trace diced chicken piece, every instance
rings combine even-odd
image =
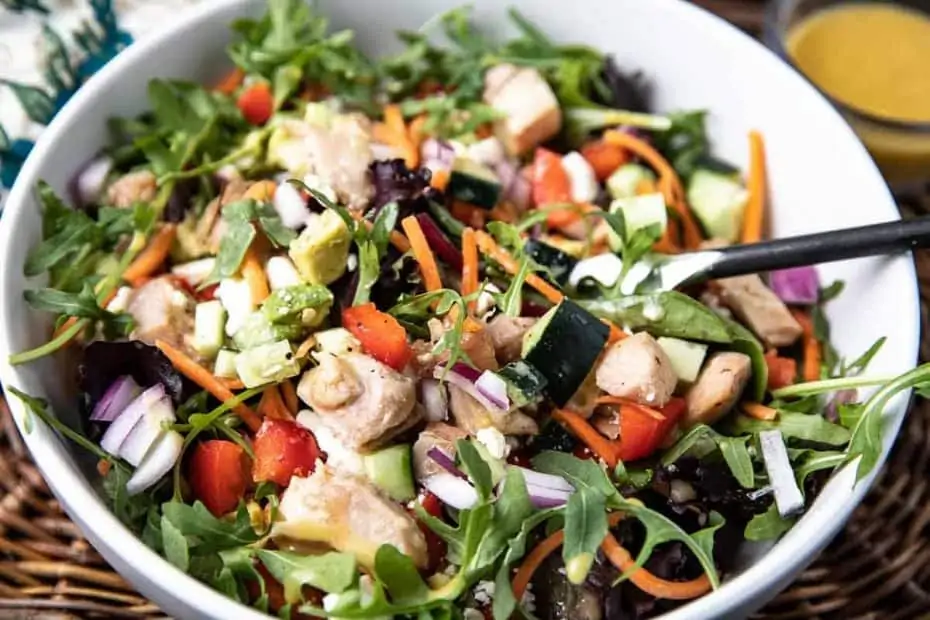
[[[478,370],[498,370],[498,364],[492,339],[487,329],[479,329],[472,331],[466,327],[460,343],[461,348]],[[428,324],[432,343],[436,343],[442,338],[449,326],[436,319],[431,319]],[[437,358],[437,362],[445,362],[448,358],[448,353],[444,352]]]
[[[539,320],[532,317],[516,317],[500,314],[492,319],[487,325],[486,329],[494,349],[496,358],[499,364],[503,365],[520,358],[524,335]]]
[[[751,359],[745,354],[733,352],[719,352],[710,356],[696,382],[686,394],[687,408],[682,424],[685,428],[700,424],[713,424],[732,409],[739,398],[751,375]]]
[[[167,276],[153,279],[136,290],[132,295],[126,310],[134,319],[135,327],[131,337],[151,345],[157,339],[163,340],[175,346],[190,351],[194,323],[193,312],[194,302],[185,291],[176,285],[172,278]]]
[[[520,155],[559,133],[562,123],[561,109],[551,88],[539,72],[530,68],[521,68],[508,64],[501,64],[489,70],[485,76],[484,101],[503,114],[503,118],[498,122],[498,135],[511,155]]]
[[[326,456],[326,462],[327,466],[341,473],[354,474],[363,477],[367,477],[363,455],[344,446],[323,421],[320,415],[310,410],[303,410],[298,414],[296,422],[313,433],[319,448]]]
[[[518,411],[502,412],[498,410],[490,410],[459,388],[453,385],[449,385],[449,407],[457,426],[473,436],[481,429],[491,427],[495,428],[505,435],[533,435],[539,432],[537,422],[527,415]]]
[[[303,541],[326,543],[334,549],[354,554],[362,566],[372,569],[378,548],[384,544],[390,544],[411,558],[418,567],[425,568],[428,562],[426,540],[415,520],[398,505],[384,497],[375,486],[363,478],[335,471],[319,462],[313,474],[308,478],[294,477],[281,498],[280,513],[283,520],[275,524],[273,535]]]
[[[437,448],[454,460],[456,453],[455,441],[468,437],[467,433],[456,427],[441,423],[433,423],[421,432],[412,449],[413,467],[416,479],[421,481],[435,474],[446,471],[429,456],[431,448]]]
[[[157,190],[156,177],[151,171],[141,170],[124,175],[112,183],[107,189],[106,195],[107,203],[118,208],[127,208],[138,202],[147,202],[153,200]]]
[[[677,383],[677,377],[668,356],[652,336],[642,331],[628,338],[618,341],[606,353],[596,369],[596,380],[598,387],[613,396],[627,398],[649,406],[663,407],[671,397]]]
[[[319,366],[305,373],[299,384],[298,393],[301,399],[311,406],[342,444],[352,450],[363,451],[373,449],[420,421],[422,413],[416,405],[416,388],[415,381],[370,357],[359,353],[349,353],[341,356],[321,356]]]
[[[746,324],[770,347],[780,347],[792,345],[802,333],[802,328],[792,315],[785,304],[766,286],[758,275],[753,274],[717,280],[721,298],[740,320]]]

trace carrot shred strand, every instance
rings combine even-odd
[[[632,583],[645,592],[657,598],[676,600],[686,600],[696,598],[711,590],[711,582],[706,574],[693,580],[680,582],[666,580],[658,577],[644,568],[638,568],[631,573],[629,577]],[[612,534],[608,533],[601,545],[602,550],[606,556],[622,574],[634,568],[636,563],[627,550],[623,548]]]
[[[470,227],[466,227],[463,232],[462,239],[463,266],[461,292],[462,296],[468,296],[477,292],[478,288],[478,248],[475,236],[475,231]],[[470,312],[474,312],[476,304],[476,300],[469,300],[468,307]]]
[[[284,403],[291,415],[296,416],[299,411],[299,400],[294,386],[291,380],[288,379],[280,384],[280,388]]]
[[[740,405],[741,410],[750,417],[760,420],[767,421],[774,421],[777,417],[777,410],[759,403],[751,402],[745,402]]]
[[[800,325],[802,329],[803,362],[802,375],[804,381],[817,381],[820,377],[820,369],[822,357],[821,346],[814,333],[813,322],[808,314],[796,309],[791,313]]]
[[[742,243],[755,243],[761,241],[765,210],[765,204],[767,189],[767,177],[764,142],[761,133],[752,130],[749,134],[750,154],[750,159],[747,184],[749,193],[749,197],[744,216],[742,234],[741,239]]]
[[[558,530],[543,540],[529,553],[521,564],[512,582],[513,593],[518,601],[522,599],[524,593],[531,580],[533,575],[549,555],[562,545],[564,538],[564,530]]]
[[[427,291],[435,291],[443,288],[435,257],[415,216],[408,216],[400,223],[410,243],[415,258],[419,265]]]
[[[615,467],[619,460],[618,451],[616,445],[598,431],[579,415],[573,412],[562,409],[556,409],[551,416],[564,426],[590,448],[593,453],[603,460],[611,468]]]
[[[148,244],[129,266],[123,274],[123,279],[134,286],[141,286],[146,278],[161,268],[167,259],[176,236],[177,228],[176,224],[165,224],[154,234]]]

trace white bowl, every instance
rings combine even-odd
[[[687,3],[670,0],[574,0],[568,4],[551,0],[474,0],[476,20],[497,31],[505,27],[504,4],[513,4],[557,40],[586,43],[616,55],[621,67],[641,69],[654,82],[657,108],[663,110],[704,108],[711,112],[709,126],[716,154],[743,167],[747,161],[747,131],[761,129],[766,139],[774,234],[781,236],[897,219],[894,202],[873,163],[844,121],[812,87],[762,46],[724,22]],[[73,371],[59,359],[13,368],[6,363],[9,354],[44,343],[50,331],[49,317],[30,310],[21,297],[28,284],[22,275],[24,255],[40,237],[40,213],[32,189],[41,178],[63,193],[69,177],[107,141],[105,120],[112,115],[133,115],[146,109],[146,83],[155,76],[214,81],[230,66],[223,51],[231,36],[227,26],[235,18],[262,10],[262,2],[230,0],[202,5],[168,31],[132,46],[84,86],[48,128],[25,165],[7,203],[0,227],[0,375],[3,383],[49,399],[62,418],[75,415],[65,388]],[[93,466],[39,422],[24,439],[56,496],[101,554],[143,593],[176,617],[263,618],[175,569],[122,526],[95,491]],[[879,374],[897,374],[914,366],[920,333],[915,274],[910,256],[832,264],[821,269],[823,281],[846,280],[846,292],[829,306],[835,344],[847,355],[856,355],[882,334],[889,339],[870,369]],[[807,565],[837,532],[864,494],[871,479],[853,489],[849,470],[829,484],[807,515],[768,552],[750,548],[748,569],[728,579],[720,589],[666,616],[677,620],[740,617],[762,606]],[[439,11],[459,4],[459,0],[324,0],[320,6],[331,16],[334,27],[351,27],[368,53],[396,50],[394,30],[415,28]],[[903,396],[889,409],[885,448],[887,453],[906,411]],[[9,400],[18,425],[25,431],[24,408],[13,396]]]

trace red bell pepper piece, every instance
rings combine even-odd
[[[243,449],[234,442],[225,440],[208,440],[197,444],[188,462],[188,482],[195,497],[203,503],[211,513],[218,517],[230,512],[235,509],[243,498],[249,483],[247,458]]]
[[[253,445],[255,458],[251,475],[256,482],[271,481],[281,486],[287,486],[292,476],[306,476],[313,472],[317,460],[320,456],[320,451],[314,437],[311,432],[292,421],[266,418],[257,432]]]
[[[766,352],[764,357],[768,368],[768,381],[767,386],[769,390],[774,390],[794,384],[797,376],[797,361],[791,358],[779,357],[776,350],[773,349]]]
[[[649,456],[654,453],[663,440],[674,427],[686,408],[686,401],[682,398],[673,398],[663,408],[655,409],[629,402],[620,404],[619,421],[618,457],[623,461],[635,461]]]
[[[532,181],[532,193],[533,201],[538,208],[560,203],[571,203],[571,181],[562,164],[562,158],[557,154],[544,148],[537,148],[534,157]],[[578,220],[580,215],[573,210],[564,209],[550,212],[547,217],[547,224],[552,227],[564,227]]]
[[[263,125],[270,119],[274,111],[274,100],[272,92],[269,86],[266,82],[257,82],[252,85],[242,92],[237,101],[237,106],[245,119],[250,124],[258,126]]]
[[[628,162],[630,158],[626,151],[620,146],[608,143],[602,140],[597,140],[588,143],[582,147],[580,153],[592,167],[598,180],[603,182],[615,171],[622,165]]]
[[[407,339],[406,331],[394,317],[377,309],[373,303],[343,309],[342,318],[343,326],[359,340],[367,353],[379,361],[397,370],[402,370],[412,357],[413,353]]]

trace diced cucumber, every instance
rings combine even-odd
[[[411,455],[411,445],[401,443],[364,456],[364,464],[368,478],[391,498],[397,501],[404,502],[414,499],[416,495],[413,478]]]
[[[226,310],[218,299],[197,304],[195,310],[194,336],[193,347],[202,357],[209,359],[215,357],[224,344],[225,338]]]
[[[557,284],[564,285],[567,281],[569,275],[578,261],[570,255],[551,245],[535,239],[529,239],[524,246],[524,251],[533,261],[544,267],[548,268]]]
[[[655,174],[647,168],[638,164],[630,163],[620,167],[606,180],[606,186],[612,198],[625,198],[637,195],[640,184],[644,181],[654,182],[656,178]]]
[[[214,364],[214,375],[222,378],[237,379],[238,375],[236,368],[235,360],[237,352],[227,349],[220,349],[217,354]]]
[[[738,239],[749,194],[737,175],[730,175],[706,169],[698,169],[692,175],[688,185],[687,194],[688,201],[709,236],[734,242]]]
[[[664,198],[660,192],[616,199],[610,204],[609,211],[613,213],[621,212],[624,220],[627,240],[638,230],[654,225],[658,225],[662,231],[666,229],[668,219],[667,210]],[[611,249],[616,252],[622,251],[623,243],[611,229],[608,240]]]
[[[491,209],[497,204],[502,188],[498,177],[491,169],[467,158],[460,157],[455,160],[449,179],[446,192],[455,199],[487,209]]]
[[[681,382],[692,383],[697,379],[704,361],[708,349],[707,345],[670,337],[658,337],[657,344],[664,350],[670,361],[673,369]]]
[[[568,402],[584,381],[605,346],[609,333],[609,327],[571,300],[565,299],[550,310],[529,330],[524,338],[522,356],[525,361],[537,369],[547,380],[547,392],[557,406],[562,407]]]
[[[496,373],[507,383],[507,392],[512,408],[520,408],[537,402],[542,398],[547,382],[546,378],[535,368],[524,360],[516,360],[499,369]]]
[[[239,353],[235,358],[235,363],[237,374],[247,388],[255,387],[269,383],[281,381],[300,374],[300,367],[295,357],[290,343],[286,340],[258,346]]]

